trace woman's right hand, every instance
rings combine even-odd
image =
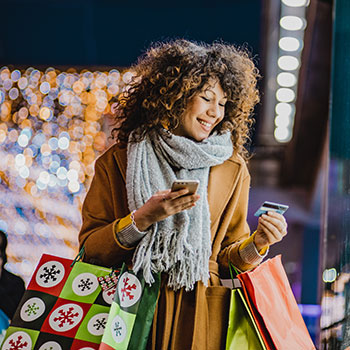
[[[182,189],[177,191],[173,191],[169,190],[160,191],[156,193],[141,207],[134,212],[134,220],[137,227],[140,231],[145,231],[153,224],[179,212],[192,208],[200,197],[198,194],[188,195],[188,189]]]

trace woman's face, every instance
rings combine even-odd
[[[193,96],[189,101],[186,109],[184,113],[180,118],[180,122],[178,127],[173,132],[175,135],[182,136],[198,141],[202,141],[209,137],[215,126],[221,122],[224,117],[225,105],[227,100],[224,92],[221,87],[219,82],[215,80],[210,80],[203,88],[203,90]]]

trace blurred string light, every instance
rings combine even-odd
[[[337,270],[334,268],[329,268],[331,269],[326,269],[323,271],[322,278],[325,283],[331,283],[335,281],[337,277]]]
[[[303,43],[304,31],[306,27],[305,12],[309,2],[308,0],[281,0],[280,35],[279,42],[278,73],[276,78],[278,86],[276,93],[275,120],[275,125],[274,136],[277,141],[283,143],[290,141],[292,137],[294,121],[296,96],[297,92],[298,74],[300,66],[301,53],[303,48]]]
[[[77,236],[80,225],[80,214],[82,203],[94,171],[94,160],[106,148],[108,135],[103,131],[103,116],[109,113],[114,99],[132,79],[132,73],[127,71],[122,73],[114,69],[108,72],[91,72],[87,70],[78,73],[71,69],[67,73],[51,68],[41,71],[31,67],[25,70],[11,70],[7,67],[1,67],[0,73],[0,228],[9,234],[9,268],[28,280],[42,253],[50,253],[72,258],[77,253]]]
[[[293,7],[304,7],[309,5],[309,0],[282,0],[282,3],[286,5],[286,6]]]

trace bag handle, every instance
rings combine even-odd
[[[229,263],[229,269],[232,282],[233,288],[242,288],[242,287],[241,283],[237,277],[240,273],[238,269],[230,262]],[[235,272],[235,277],[234,275]]]
[[[76,262],[82,261],[83,258],[85,253],[85,248],[83,245],[81,249],[78,253],[71,264],[70,267],[73,267]],[[122,268],[117,268],[119,267],[113,266],[111,268],[111,272],[108,274],[111,278],[115,272],[116,273],[119,274],[121,270],[122,270],[125,263],[124,262]]]
[[[240,273],[236,267],[230,262],[229,263],[229,267],[230,275],[232,280],[234,279],[233,272],[234,271],[236,278],[239,273]]]
[[[69,266],[72,267],[73,267],[76,262],[81,261],[85,253],[85,247],[83,246],[77,255],[74,259],[71,265]]]

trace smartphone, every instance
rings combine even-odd
[[[188,189],[189,191],[188,195],[189,194],[195,194],[199,185],[199,180],[175,180],[172,185],[171,190],[172,191],[177,191],[181,189]]]
[[[265,201],[256,212],[254,215],[258,217],[268,212],[269,211],[274,211],[283,215],[284,213],[289,207],[288,205],[266,201]]]

